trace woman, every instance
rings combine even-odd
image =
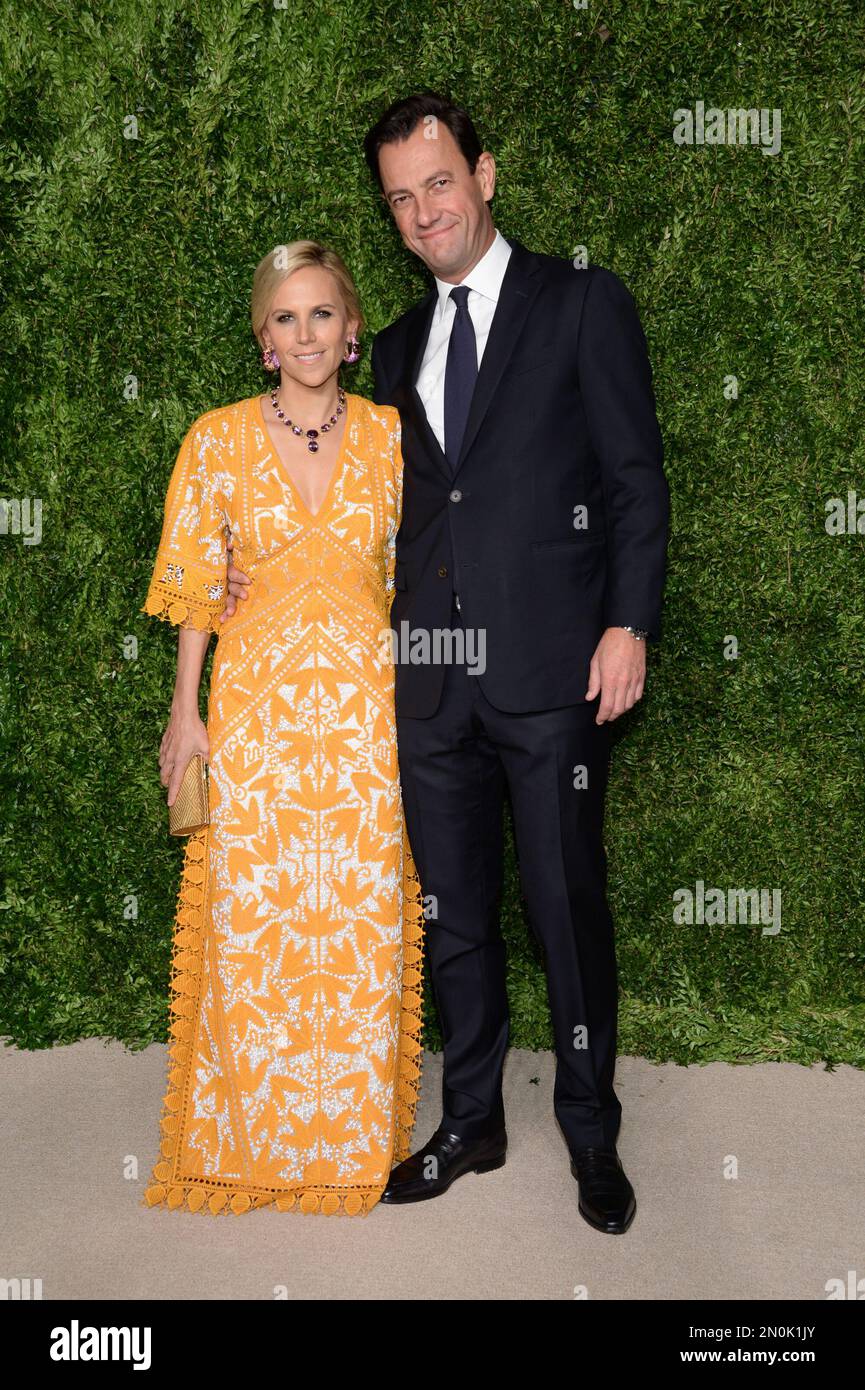
[[[355,360],[363,322],[355,286],[340,256],[312,241],[298,241],[263,258],[254,275],[251,321],[269,370],[279,370],[278,387],[200,415],[183,440],[168,490],[161,541],[143,610],[180,627],[176,687],[158,762],[171,805],[191,755],[200,751],[209,762],[210,825],[187,840],[173,949],[169,1076],[163,1111],[161,1156],[144,1197],[147,1204],[236,1214],[267,1204],[308,1212],[366,1214],[380,1198],[392,1165],[408,1155],[420,1075],[422,909],[420,891],[403,825],[395,736],[393,672],[381,634],[387,630],[402,493],[399,414],[340,388],[340,362]],[[224,622],[228,530],[235,560],[252,578],[248,600]],[[211,632],[217,632],[206,728],[198,714],[198,684]]]

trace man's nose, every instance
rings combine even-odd
[[[420,195],[416,200],[415,206],[416,210],[415,221],[426,230],[433,225],[439,216],[439,212],[430,201],[428,201],[425,195]]]

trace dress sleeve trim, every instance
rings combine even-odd
[[[164,552],[158,555],[146,597],[140,611],[175,625],[218,633],[222,625],[216,621],[226,606],[225,584],[214,582],[213,571],[203,567],[197,574],[198,566],[185,561],[181,563]]]

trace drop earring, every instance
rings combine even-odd
[[[352,363],[358,360],[360,353],[360,347],[359,342],[355,335],[352,335],[348,344],[349,350],[348,354],[344,354],[343,360],[347,363]]]
[[[272,372],[278,370],[280,366],[280,362],[278,357],[272,347],[268,346],[263,352],[262,357],[263,364],[266,370]]]

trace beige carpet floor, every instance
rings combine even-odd
[[[865,1073],[845,1065],[832,1072],[789,1064],[678,1066],[620,1057],[615,1084],[624,1109],[618,1149],[637,1195],[638,1211],[629,1233],[614,1238],[593,1231],[577,1213],[577,1188],[552,1107],[554,1056],[512,1049],[504,1071],[509,1158],[500,1171],[463,1177],[440,1199],[403,1207],[376,1206],[365,1219],[262,1210],[216,1217],[140,1205],[156,1153],[167,1057],[161,1045],[134,1054],[116,1042],[90,1041],[34,1053],[0,1048],[4,1120],[0,1151],[0,1277],[40,1279],[43,1299],[294,1299],[739,1299],[825,1300],[827,1280],[865,1274]],[[425,1054],[415,1146],[428,1138],[439,1119],[441,1056]]]

